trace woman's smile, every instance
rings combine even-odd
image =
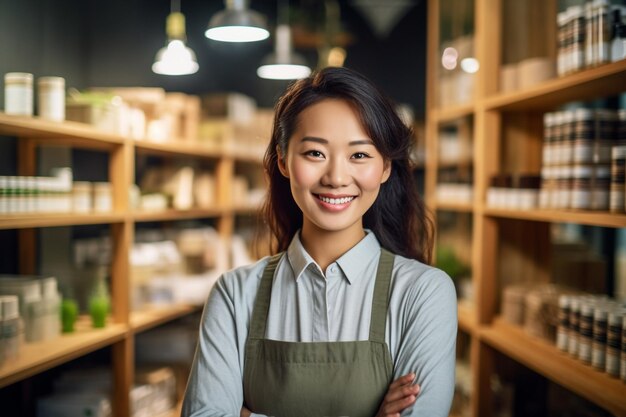
[[[356,196],[350,195],[344,195],[322,194],[312,194],[317,198],[319,203],[322,208],[332,212],[337,212],[342,211],[348,208],[353,200],[357,197]]]

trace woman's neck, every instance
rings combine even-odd
[[[301,231],[300,238],[302,245],[323,271],[331,264],[357,244],[365,236],[365,232],[361,224],[356,224],[348,229],[337,231],[322,230],[311,223],[305,222]]]

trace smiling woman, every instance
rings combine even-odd
[[[388,99],[361,75],[345,68],[328,68],[292,85],[277,104],[272,138],[263,161],[271,182],[264,212],[278,243],[273,257],[264,258],[253,265],[227,272],[216,284],[205,306],[198,347],[183,406],[183,416],[368,416],[448,416],[453,391],[457,320],[455,291],[448,275],[427,265],[432,248],[431,222],[413,183],[409,160],[412,134],[402,122]]]

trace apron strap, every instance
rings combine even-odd
[[[255,300],[250,328],[249,339],[264,339],[266,330],[267,317],[269,313],[269,309],[271,297],[271,292],[274,274],[283,253],[279,253],[271,257],[263,273],[261,281]]]
[[[382,247],[378,266],[372,303],[369,341],[385,343],[385,330],[389,299],[389,291],[393,265],[394,261],[394,255]]]

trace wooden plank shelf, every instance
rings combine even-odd
[[[255,215],[260,213],[262,206],[263,205],[238,205],[231,208],[232,212],[237,215]]]
[[[130,316],[130,326],[132,331],[136,333],[141,332],[176,319],[201,310],[202,306],[186,305],[169,305],[167,306],[151,306],[138,311],[132,312]]]
[[[621,380],[614,378],[587,365],[558,350],[554,345],[544,340],[528,335],[520,328],[509,324],[500,318],[496,318],[491,326],[485,327],[480,330],[480,338],[494,348],[538,373],[571,391],[593,402],[618,416],[626,416],[626,385]]]
[[[574,223],[592,226],[611,227],[619,228],[626,227],[626,214],[620,214],[605,212],[579,211],[575,210],[523,210],[503,209],[485,208],[484,213],[488,216],[503,218],[545,222],[564,223]]]
[[[459,300],[457,307],[458,311],[458,321],[459,329],[471,335],[477,335],[478,331],[478,324],[476,311],[474,306],[468,302],[464,300]]]
[[[54,340],[32,343],[26,343],[21,346],[18,358],[7,362],[0,366],[0,388],[9,385],[84,355],[115,343],[125,338],[127,333],[127,326],[123,324],[108,324],[104,329],[93,329],[89,318],[85,316],[80,318],[77,323],[75,332],[70,334],[64,334]]]
[[[438,124],[449,124],[461,118],[473,115],[474,111],[474,103],[469,103],[471,104],[466,104],[447,107],[434,110],[433,115]]]
[[[159,142],[152,142],[148,140],[137,140],[134,143],[137,154],[145,154],[165,156],[185,156],[197,158],[199,157],[203,158],[216,159],[221,157],[224,155],[224,151],[220,149],[203,145],[199,143],[181,141]]]
[[[98,214],[77,214],[67,213],[59,214],[38,213],[34,214],[12,215],[4,215],[0,216],[0,230],[5,229],[43,228],[48,227],[52,227],[71,226],[122,223],[125,219],[125,215],[120,213]]]
[[[213,218],[221,216],[228,211],[225,209],[216,207],[211,209],[199,209],[179,210],[149,211],[142,212],[140,211],[136,211],[131,214],[131,218],[136,222],[170,221],[186,220],[208,218]]]
[[[482,105],[488,110],[516,111],[525,110],[551,110],[559,105],[578,100],[586,100],[618,94],[626,90],[626,59],[589,69],[573,74],[548,80],[530,88],[518,91],[497,94],[483,100]]]
[[[87,124],[69,121],[57,122],[40,119],[36,117],[18,116],[7,115],[0,112],[0,135],[23,137],[27,137],[41,145],[48,146],[70,146],[89,149],[104,150],[109,150],[122,145],[126,139],[121,136],[101,131]]]
[[[461,203],[459,202],[445,201],[440,200],[435,203],[434,207],[438,210],[445,211],[450,211],[466,213],[471,213],[474,209],[472,203]]]

